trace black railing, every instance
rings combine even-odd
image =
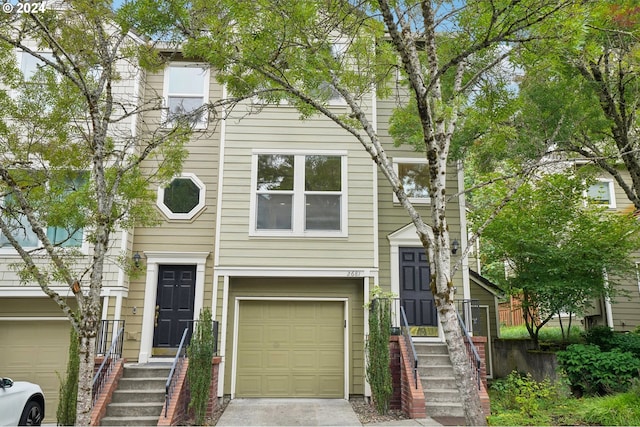
[[[165,408],[164,415],[166,419],[172,395],[177,380],[183,368],[184,362],[186,355],[187,336],[189,332],[189,328],[185,328],[175,357],[167,380],[165,386]]]
[[[486,335],[486,331],[484,331],[483,324],[481,320],[481,313],[478,299],[461,299],[456,301],[456,307],[457,311],[463,319],[465,327],[468,333],[473,336],[476,335],[480,336],[482,335]]]
[[[114,336],[120,329],[124,328],[125,322],[124,320],[101,320],[98,332],[96,336],[95,351],[95,355],[104,355],[110,349],[115,337]],[[118,353],[118,358],[121,357],[122,344],[118,347],[121,353]]]
[[[467,351],[468,359],[472,370],[472,374],[477,383],[479,390],[481,387],[481,359],[477,350],[475,346],[472,341],[471,336],[466,328],[465,323],[460,315],[460,313],[456,311],[458,319],[463,335],[463,337]]]
[[[108,350],[104,354],[104,358],[93,378],[92,385],[92,403],[94,403],[102,390],[105,380],[110,374],[113,369],[116,360],[120,359],[122,355],[122,351],[124,332],[124,321],[120,321],[122,322],[120,327],[117,331],[116,335],[112,337],[111,344]]]
[[[411,351],[409,353],[410,363],[413,368],[413,373],[414,381],[416,389],[418,388],[418,383],[419,379],[418,372],[418,360],[417,355],[413,341],[411,335],[411,331],[407,321],[406,315],[403,307],[400,305],[401,327],[402,335],[405,341],[405,344],[409,347]]]
[[[190,325],[184,329],[179,346],[170,371],[169,375],[165,384],[165,394],[164,417],[168,417],[168,410],[177,380],[179,377],[184,365],[184,362],[188,355],[186,351],[191,339],[191,335],[195,326],[198,321],[189,321],[194,325]],[[213,345],[213,354],[217,355],[218,353],[219,321],[212,321]]]

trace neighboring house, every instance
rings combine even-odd
[[[612,299],[602,298],[594,302],[594,307],[585,314],[584,319],[585,328],[596,326],[607,326],[618,332],[624,332],[631,331],[640,325],[640,275],[638,275],[638,265],[640,265],[640,252],[636,252],[634,256],[636,260],[636,278],[622,280],[620,288],[626,295],[622,294]],[[596,203],[601,204],[611,210],[622,213],[629,214],[635,212],[635,208],[617,182],[604,172],[600,173],[596,183],[589,188],[587,195]],[[626,170],[620,170],[626,182],[632,182]]]
[[[53,422],[58,401],[59,383],[58,374],[65,375],[68,356],[70,325],[67,318],[56,304],[46,295],[36,283],[21,283],[13,264],[22,262],[19,256],[0,232],[0,340],[3,348],[0,360],[0,376],[6,376],[18,380],[27,380],[40,384],[47,398],[46,422]],[[112,246],[106,258],[102,294],[105,304],[102,318],[120,318],[122,300],[127,296],[129,278],[115,260],[131,246],[131,234],[117,229],[111,237]],[[139,92],[141,75],[137,67],[129,63],[119,62],[116,67],[122,78],[115,83],[114,92],[117,102],[127,105],[134,104]],[[64,246],[78,248],[86,255],[86,261],[80,261],[76,267],[79,272],[85,269],[91,257],[91,245],[87,242],[84,230],[77,230]],[[27,78],[35,72],[36,67],[40,66],[39,60],[24,52],[18,51],[16,55],[22,71]],[[112,135],[122,137],[132,136],[135,132],[136,118],[132,116],[112,128]],[[39,243],[34,233],[23,229],[14,234],[25,248],[36,248]],[[75,297],[67,285],[61,283],[51,287],[66,299],[71,307],[75,307]],[[47,227],[46,232],[54,242],[59,242],[68,237],[65,230]]]

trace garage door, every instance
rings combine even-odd
[[[0,376],[10,377],[14,380],[25,380],[39,384],[45,393],[46,413],[45,423],[55,423],[60,383],[56,372],[65,377],[68,355],[70,324],[65,318],[64,320],[18,321],[0,321],[0,342],[2,346],[0,356]]]
[[[344,310],[342,302],[312,301],[245,301],[239,303],[239,321],[237,355],[236,397],[297,397],[344,398]]]

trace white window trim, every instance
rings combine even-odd
[[[409,164],[414,164],[427,165],[428,163],[426,159],[420,158],[403,158],[399,157],[392,159],[393,163],[393,168],[395,173],[399,178],[399,170],[398,166],[400,163]],[[410,197],[409,200],[412,204],[430,204],[430,197],[424,198],[420,198]],[[393,194],[393,203],[400,203],[394,191]]]
[[[197,205],[188,213],[173,213],[164,203],[164,197],[165,187],[161,186],[158,187],[156,205],[168,219],[177,220],[189,220],[193,218],[204,209],[205,205],[206,190],[206,186],[194,173],[182,173],[182,174],[173,178],[169,184],[176,179],[190,179],[199,189],[199,200]]]
[[[616,209],[617,205],[616,204],[615,190],[614,183],[613,179],[609,178],[596,178],[596,182],[608,183],[609,193],[609,204],[602,204],[602,206],[606,206],[609,209]],[[588,190],[583,193],[585,197],[589,202]]]
[[[251,179],[250,222],[249,236],[257,237],[348,237],[348,192],[347,151],[303,150],[253,150],[251,162]],[[258,156],[264,154],[292,155],[296,157],[301,157],[315,155],[337,156],[341,157],[341,230],[305,230],[304,223],[305,218],[304,213],[304,188],[304,165],[294,168],[294,182],[292,215],[292,230],[261,230],[256,228],[257,212],[257,188]],[[298,188],[298,183],[302,183],[302,189]],[[296,161],[294,158],[294,164],[298,166]]]
[[[164,108],[162,112],[162,122],[164,127],[168,127],[172,126],[172,122],[168,121],[168,104],[169,95],[176,96],[180,96],[180,93],[169,93],[169,71],[172,67],[195,68],[195,67],[202,68],[204,72],[203,105],[209,102],[210,68],[203,63],[193,62],[171,62],[165,68],[163,78],[163,96]],[[199,122],[195,124],[194,128],[198,130],[206,129],[208,126],[208,118],[206,113]],[[194,94],[183,94],[187,97],[194,97]]]

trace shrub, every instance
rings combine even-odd
[[[490,388],[494,391],[499,404],[505,409],[510,410],[518,409],[521,414],[530,418],[534,418],[539,411],[540,403],[556,398],[560,394],[557,388],[548,378],[541,382],[536,382],[530,373],[525,374],[521,374],[516,371],[512,371],[506,378],[493,382]]]
[[[189,358],[189,363],[187,373],[191,396],[191,400],[189,404],[189,408],[194,410],[196,425],[203,425],[210,396],[211,370],[212,360],[214,353],[214,337],[212,325],[212,316],[211,312],[208,308],[204,308],[200,314],[199,320],[195,326],[191,341],[187,349],[187,354]]]
[[[566,351],[557,352],[557,361],[566,374],[575,393],[579,396],[583,394],[592,395],[602,395],[614,392],[624,391],[628,388],[633,377],[637,377],[640,366],[640,361],[628,352],[622,352],[616,349],[609,352],[603,352],[597,345],[587,345],[575,344],[569,346]]]
[[[79,356],[78,337],[75,329],[71,326],[69,348],[69,358],[67,368],[66,377],[62,378],[58,375],[60,381],[59,398],[58,406],[56,411],[57,425],[62,426],[71,426],[75,425],[78,388],[79,368],[79,364],[80,360]]]
[[[609,351],[616,346],[615,339],[615,335],[612,329],[606,326],[595,326],[584,333],[586,343],[598,346],[602,351]]]
[[[391,322],[390,313],[390,298],[376,298],[371,301],[369,320],[369,335],[366,343],[367,359],[367,364],[366,375],[371,387],[372,396],[377,411],[381,414],[385,414],[389,411],[390,402],[393,391],[390,367],[389,342]]]
[[[636,358],[640,358],[640,336],[632,333],[626,333],[622,334],[615,334],[615,341],[616,347],[620,349],[620,351],[625,352],[629,352],[633,354]]]

